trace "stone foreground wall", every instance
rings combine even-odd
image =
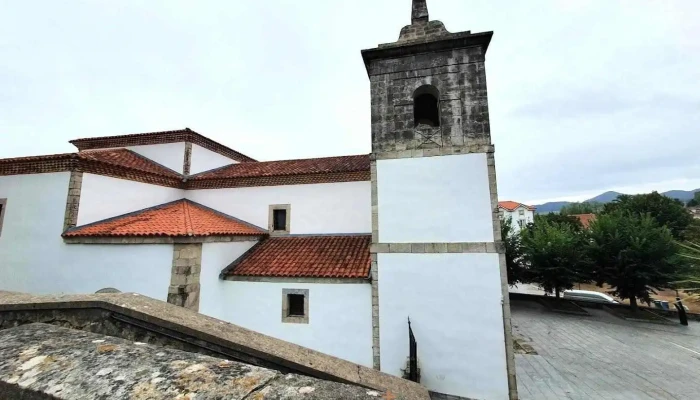
[[[386,394],[357,386],[321,380],[295,374],[284,374],[277,371],[241,363],[112,337],[45,324],[34,323],[0,331],[0,398],[113,399],[292,399],[380,399]]]

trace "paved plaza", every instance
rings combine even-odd
[[[526,349],[530,346],[537,354],[516,354],[517,373],[519,394],[522,400],[577,399],[618,399],[623,400],[648,399],[700,399],[700,323],[691,322],[689,327],[626,321],[619,319],[602,310],[587,309],[592,315],[588,317],[563,314],[546,311],[538,303],[529,301],[512,301],[513,335]]]

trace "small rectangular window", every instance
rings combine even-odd
[[[288,294],[288,306],[289,304],[288,312],[288,316],[295,316],[302,317],[305,315],[304,308],[304,294]]]
[[[309,324],[309,289],[282,289],[282,315],[281,322],[284,323]]]
[[[7,199],[0,199],[0,236],[2,233],[2,229],[4,217],[6,209],[6,205]]]
[[[273,211],[273,230],[280,231],[286,231],[286,219],[287,209],[277,209]]]
[[[519,210],[519,215],[522,215],[520,216],[524,215],[524,210]]]
[[[269,206],[269,222],[268,226],[270,234],[279,235],[290,234],[290,216],[291,208],[290,204],[274,204]]]

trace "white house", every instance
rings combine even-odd
[[[518,230],[518,231],[530,223],[534,223],[534,217],[535,207],[512,201],[498,201],[499,214],[501,218],[507,218],[511,220],[513,229]]]
[[[77,153],[0,159],[0,290],[36,293],[91,293],[103,290],[134,292],[177,304],[232,323],[399,376],[418,375],[419,382],[434,392],[477,399],[517,399],[505,267],[498,215],[494,149],[491,145],[484,62],[492,33],[448,33],[441,22],[429,20],[425,1],[413,0],[412,23],[402,29],[399,41],[361,52],[372,84],[372,154],[260,162],[189,129],[73,140]],[[409,362],[409,317],[416,342],[418,371]]]

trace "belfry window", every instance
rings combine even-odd
[[[428,84],[417,89],[414,93],[414,126],[418,126],[420,124],[425,124],[434,127],[440,126],[439,103],[439,94],[436,88]]]

